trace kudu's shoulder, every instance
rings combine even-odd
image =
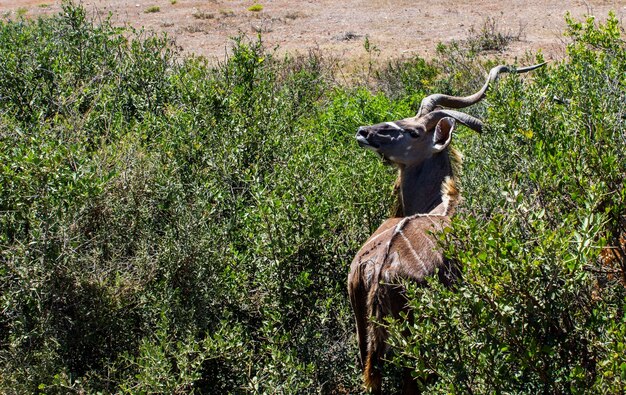
[[[449,217],[433,215],[415,215],[417,216],[390,218],[379,227],[358,252],[352,264],[352,267],[365,264],[374,265],[380,265],[402,262],[409,263],[422,260],[431,260],[436,265],[441,259],[436,236],[450,223]]]

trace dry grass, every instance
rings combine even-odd
[[[207,20],[214,19],[216,14],[208,12],[204,10],[195,10],[192,14],[193,17],[197,19]]]
[[[210,30],[208,28],[205,24],[199,23],[195,23],[181,28],[181,31],[188,33],[206,33]]]
[[[477,52],[488,51],[496,51],[501,52],[507,49],[511,42],[520,41],[524,34],[525,26],[520,22],[516,32],[510,29],[502,29],[494,17],[487,17],[483,22],[481,26],[477,30],[473,25],[469,30],[469,37],[466,41],[467,46],[471,49]]]
[[[299,18],[304,17],[304,14],[298,11],[290,11],[286,13],[284,17],[285,19],[294,20]]]

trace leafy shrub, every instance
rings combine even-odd
[[[520,25],[518,32],[504,31],[499,27],[496,19],[488,16],[483,22],[481,27],[477,30],[472,26],[469,31],[470,37],[464,41],[470,51],[477,53],[484,51],[504,51],[512,41],[519,41],[523,33],[523,26]]]
[[[399,322],[393,323],[397,365],[414,367],[418,378],[435,373],[440,379],[428,389],[430,393],[500,393],[621,393],[626,387],[626,361],[623,346],[625,289],[615,278],[609,279],[598,257],[602,247],[617,234],[620,218],[626,210],[623,179],[626,162],[624,154],[624,57],[626,53],[617,21],[612,15],[605,25],[597,25],[592,18],[581,24],[568,19],[570,38],[567,60],[549,69],[535,72],[533,82],[507,77],[491,92],[487,115],[488,131],[482,136],[463,135],[466,159],[463,181],[465,204],[447,236],[449,257],[460,262],[464,268],[464,278],[455,290],[446,290],[434,283],[429,289],[411,289],[410,298],[416,312],[415,326]]]
[[[0,22],[0,298],[0,391],[8,393],[358,393],[360,386],[352,319],[345,290],[347,267],[358,247],[387,215],[394,173],[352,143],[357,126],[408,116],[431,88],[462,94],[482,83],[482,72],[472,81],[469,57],[454,62],[454,48],[442,49],[442,64],[437,67],[417,58],[372,71],[377,91],[337,85],[328,62],[317,54],[279,59],[259,41],[234,40],[231,58],[213,67],[200,58],[179,58],[166,38],[88,20],[83,8],[66,3],[61,14],[47,19]],[[598,257],[600,247],[615,242],[624,210],[623,48],[617,23],[612,18],[606,26],[570,22],[570,60],[534,74],[533,83],[509,76],[490,95],[489,103],[478,108],[490,125],[483,137],[461,132],[467,162],[463,182],[466,202],[448,237],[450,256],[465,263],[465,278],[455,291],[433,287],[412,291],[413,304],[420,302],[418,324],[407,338],[395,333],[397,363],[417,366],[416,374],[440,373],[432,391],[572,392],[586,387],[610,394],[623,389],[624,290]]]
[[[407,99],[412,100],[412,106],[418,107],[424,92],[431,91],[437,74],[437,68],[418,57],[411,59],[397,59],[388,61],[384,68],[377,70],[376,75],[377,89],[381,90],[389,97],[393,99],[400,100]]]
[[[344,289],[346,266],[358,245],[377,225],[386,211],[381,201],[378,185],[359,181],[394,176],[351,143],[355,126],[407,112],[407,107],[361,89],[335,89],[327,67],[317,55],[278,60],[258,42],[235,41],[231,58],[219,67],[210,67],[200,58],[177,59],[165,38],[112,27],[108,21],[93,26],[82,8],[65,3],[63,13],[50,19],[0,23],[2,71],[0,160],[1,284],[2,302],[0,362],[3,391],[27,393],[103,392],[300,393],[352,391],[359,386],[353,350],[352,323]]]

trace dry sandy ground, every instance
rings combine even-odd
[[[437,43],[467,38],[472,28],[479,30],[488,18],[496,21],[498,31],[514,35],[521,33],[520,40],[513,42],[502,56],[511,59],[522,55],[527,51],[542,50],[547,59],[558,59],[564,55],[563,32],[565,26],[564,15],[568,11],[576,18],[594,14],[598,20],[604,20],[611,9],[621,21],[626,15],[626,1],[579,0],[561,1],[515,0],[492,2],[483,0],[455,1],[372,0],[368,1],[253,0],[241,1],[211,0],[84,0],[83,4],[93,16],[102,17],[111,13],[114,22],[164,32],[173,37],[184,52],[203,55],[212,60],[222,60],[230,47],[230,37],[243,33],[252,38],[260,32],[268,48],[277,47],[279,52],[304,53],[313,47],[346,62],[357,62],[365,57],[364,42],[366,37],[380,50],[379,57],[419,55],[428,58],[434,57]],[[0,12],[7,18],[14,18],[18,13],[30,17],[59,12],[60,0],[35,0],[13,1],[0,0]],[[261,12],[248,10],[254,3],[262,6]]]

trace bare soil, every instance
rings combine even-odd
[[[110,13],[115,24],[131,26],[168,34],[186,54],[202,55],[213,61],[223,60],[231,45],[231,38],[242,33],[254,38],[259,32],[268,48],[277,48],[279,53],[305,53],[311,49],[317,49],[347,64],[361,61],[367,56],[364,46],[366,36],[377,49],[376,54],[381,59],[419,55],[426,58],[434,58],[437,43],[465,39],[481,29],[489,18],[496,23],[497,31],[515,38],[500,55],[509,60],[540,49],[548,60],[562,58],[565,54],[563,33],[565,26],[564,16],[566,12],[579,19],[594,14],[599,21],[605,20],[611,9],[621,21],[626,14],[626,1],[591,0],[587,1],[527,0],[491,2],[485,0],[447,1],[372,0],[368,1],[339,0],[257,0],[237,1],[215,0],[85,0],[83,4],[95,18],[104,18]],[[6,18],[14,18],[20,14],[30,17],[60,12],[60,1],[39,0],[7,1],[1,0],[0,11]],[[262,5],[261,11],[249,10],[253,4]]]

